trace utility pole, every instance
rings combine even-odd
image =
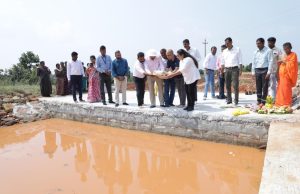
[[[206,39],[206,37],[203,43],[204,45],[204,59],[206,56],[206,51],[207,53],[206,48],[208,43]]]

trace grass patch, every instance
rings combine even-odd
[[[7,94],[15,92],[20,93],[31,93],[38,96],[40,95],[40,86],[38,85],[31,85],[21,84],[18,84],[14,85],[4,85],[0,86],[0,94]],[[55,86],[52,85],[52,94],[55,94]]]

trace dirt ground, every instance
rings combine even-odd
[[[243,93],[248,91],[254,92],[256,91],[254,81],[253,81],[251,73],[246,72],[248,73],[243,72],[243,73],[240,79],[240,87],[239,85],[240,92],[244,92]],[[203,76],[202,74],[201,79],[198,83],[198,89],[199,91],[203,91],[204,90],[204,86],[205,82],[204,75]],[[131,83],[128,83],[128,90],[135,90],[135,84],[133,82],[129,82]],[[216,76],[215,81],[216,91],[218,91],[219,90],[219,86],[217,77]],[[147,89],[147,84],[146,87]]]

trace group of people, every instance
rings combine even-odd
[[[275,102],[275,105],[280,106],[290,106],[292,103],[292,88],[296,86],[297,79],[298,75],[298,61],[296,53],[292,52],[292,45],[288,42],[283,44],[284,54],[280,49],[275,46],[276,38],[272,37],[267,39],[268,43],[268,49],[265,45],[265,41],[263,38],[259,38],[255,41],[258,49],[254,52],[252,67],[252,74],[256,82],[257,102],[259,104],[265,104],[267,96],[270,95]]]
[[[136,93],[138,106],[143,106],[146,83],[148,87],[151,103],[150,108],[156,107],[156,89],[158,94],[159,103],[161,107],[167,107],[174,106],[175,89],[177,88],[180,102],[178,106],[183,108],[188,111],[194,110],[195,103],[197,100],[197,83],[200,78],[199,65],[201,58],[199,50],[191,47],[188,38],[183,41],[183,49],[179,49],[176,53],[171,49],[161,49],[159,55],[155,50],[151,49],[147,53],[139,52],[137,55],[137,60],[134,65],[133,77],[136,88]],[[77,103],[76,90],[79,94],[79,101],[83,102],[82,96],[83,82],[83,76],[87,76],[88,80],[88,102],[101,102],[106,106],[105,89],[108,96],[108,103],[114,104],[117,108],[120,104],[119,93],[122,92],[122,105],[128,105],[126,100],[127,80],[129,69],[127,60],[123,58],[119,50],[115,52],[115,58],[113,61],[110,56],[106,54],[106,47],[101,45],[99,57],[91,56],[88,68],[85,70],[82,62],[78,60],[78,53],[74,52],[71,54],[72,60],[66,64],[67,66],[63,63],[56,66],[55,74],[57,78],[57,95],[67,95],[70,82],[74,102]],[[265,40],[262,38],[257,39],[256,44],[258,48],[254,54],[252,65],[252,74],[255,79],[258,104],[265,103],[268,94],[272,96],[277,106],[291,105],[292,101],[292,87],[294,87],[297,79],[298,65],[297,55],[291,51],[292,47],[291,43],[285,43],[283,47],[285,55],[283,55],[280,49],[275,46],[276,39],[272,37],[268,39],[268,49],[265,45]],[[243,67],[242,62],[242,56],[240,48],[233,45],[233,40],[229,37],[225,39],[225,44],[221,46],[221,53],[217,56],[217,47],[213,46],[210,53],[205,57],[203,65],[205,72],[205,86],[203,99],[206,100],[209,88],[210,88],[212,98],[226,99],[227,104],[239,104],[239,82]],[[45,95],[45,77],[51,73],[42,61],[37,74],[41,77],[41,92],[43,96],[51,96],[47,94]],[[215,96],[215,74],[218,74],[219,91],[219,95]],[[112,77],[115,85],[115,102],[113,101],[112,90]],[[232,99],[232,85],[233,87],[234,99]]]

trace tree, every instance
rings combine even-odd
[[[11,80],[13,83],[20,82],[28,84],[36,84],[38,80],[38,78],[36,74],[36,67],[34,64],[39,62],[39,56],[34,54],[32,51],[27,51],[26,53],[22,53],[20,59],[19,57],[19,62],[18,64],[14,64],[12,68],[8,70],[9,75]]]
[[[26,69],[31,69],[33,63],[38,63],[40,60],[38,55],[36,55],[31,51],[27,51],[26,53],[22,53],[20,58],[19,59],[19,64],[23,66]]]

